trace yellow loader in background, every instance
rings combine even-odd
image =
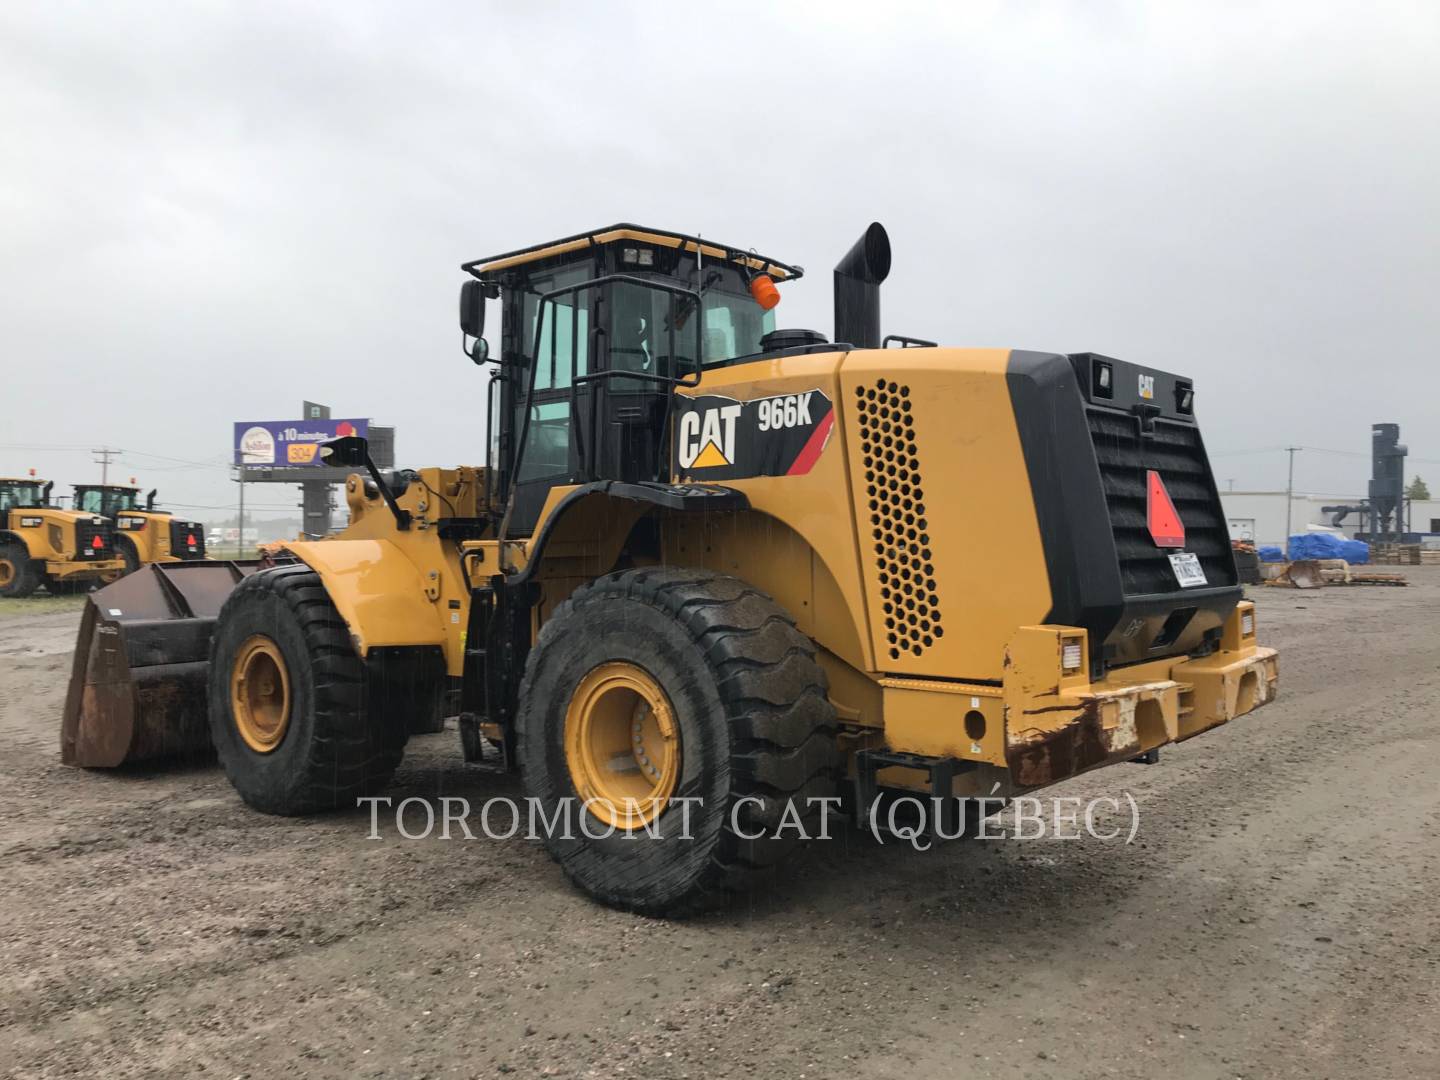
[[[53,482],[31,478],[0,478],[0,597],[17,598],[31,595],[42,585],[55,596],[83,592],[125,567],[116,553],[113,532],[107,520],[94,514],[59,508],[49,503]]]
[[[458,691],[461,751],[469,761],[516,770],[544,821],[570,815],[545,841],[568,877],[601,902],[651,914],[689,910],[763,879],[798,841],[783,821],[811,822],[837,796],[859,816],[887,794],[1011,797],[1193,737],[1271,701],[1278,685],[1276,651],[1258,644],[1254,606],[1243,599],[1218,494],[1194,415],[1194,383],[1161,368],[1095,355],[945,347],[880,331],[879,289],[892,261],[885,229],[872,224],[834,269],[835,335],[775,327],[774,307],[802,270],[746,249],[625,223],[465,264],[460,318],[470,359],[491,367],[487,464],[383,476],[356,437],[327,444],[327,460],[355,468],[346,485],[351,524],[337,539],[288,542],[268,563],[150,566],[97,593],[83,621],[61,738],[65,761],[88,766],[212,746],[244,801],[268,814],[344,809],[382,790],[400,763],[408,735]],[[494,354],[485,336],[487,302],[502,314]]]
[[[142,504],[139,488],[131,480],[131,485],[73,484],[72,506],[77,510],[104,517],[112,523],[116,532],[116,552],[125,562],[123,573],[129,573],[148,563],[167,563],[205,558],[205,532],[203,523],[175,517],[171,512],[155,508],[156,491],[150,491]]]

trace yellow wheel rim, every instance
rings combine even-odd
[[[642,827],[661,815],[679,780],[681,753],[679,734],[670,701],[654,678],[640,667],[626,662],[609,662],[592,669],[581,681],[567,707],[564,730],[565,754],[572,782],[589,812],[607,825],[627,831]]]
[[[0,587],[10,584],[15,579],[15,568],[13,563],[9,560],[5,558],[0,558]]]
[[[288,670],[282,654],[274,641],[263,635],[252,635],[240,646],[231,671],[231,706],[237,728],[246,745],[258,753],[270,753],[282,742],[288,727],[291,699]]]

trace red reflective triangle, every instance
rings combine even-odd
[[[187,545],[191,547],[196,546],[196,541],[194,536],[192,532],[191,534],[187,535]]]
[[[1185,529],[1160,475],[1154,470],[1147,470],[1147,526],[1154,542],[1158,547],[1183,547],[1185,542]]]
[[[97,535],[92,538],[91,548],[98,550],[103,549],[103,542],[100,536]]]

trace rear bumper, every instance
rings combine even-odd
[[[1166,744],[1182,741],[1251,712],[1274,699],[1278,688],[1278,652],[1256,642],[1254,604],[1242,600],[1225,621],[1218,649],[1204,657],[1173,656],[1110,670],[1103,679],[1091,681],[1086,630],[1076,627],[1047,625],[1018,628],[1006,651],[1004,678],[1000,686],[898,678],[882,678],[885,749],[931,760],[948,760],[992,768],[966,771],[965,783],[996,791],[1003,796],[1048,785],[1100,766],[1133,759]],[[899,786],[911,786],[898,772],[889,779]]]
[[[112,572],[125,570],[125,563],[123,559],[112,558],[89,561],[46,561],[45,566],[45,573],[50,577],[63,580],[75,577],[97,577]]]
[[[1275,649],[1252,645],[1240,651],[1223,650],[1194,661],[1186,658],[1128,669],[1105,681],[1062,688],[1051,694],[1006,694],[1005,763],[1017,788],[1041,787],[1096,767],[1132,759],[1166,744],[1185,740],[1248,713],[1274,699],[1278,688],[1278,658]]]

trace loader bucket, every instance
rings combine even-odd
[[[211,634],[222,604],[239,581],[259,569],[260,563],[197,561],[147,565],[90,595],[82,616],[62,723],[61,743],[62,763],[85,767],[112,767],[139,760],[207,753],[209,746],[206,694],[206,674]]]
[[[1287,573],[1289,579],[1294,586],[1301,589],[1308,589],[1321,587],[1326,584],[1321,572],[1321,568],[1315,560],[1298,560],[1290,563]]]

